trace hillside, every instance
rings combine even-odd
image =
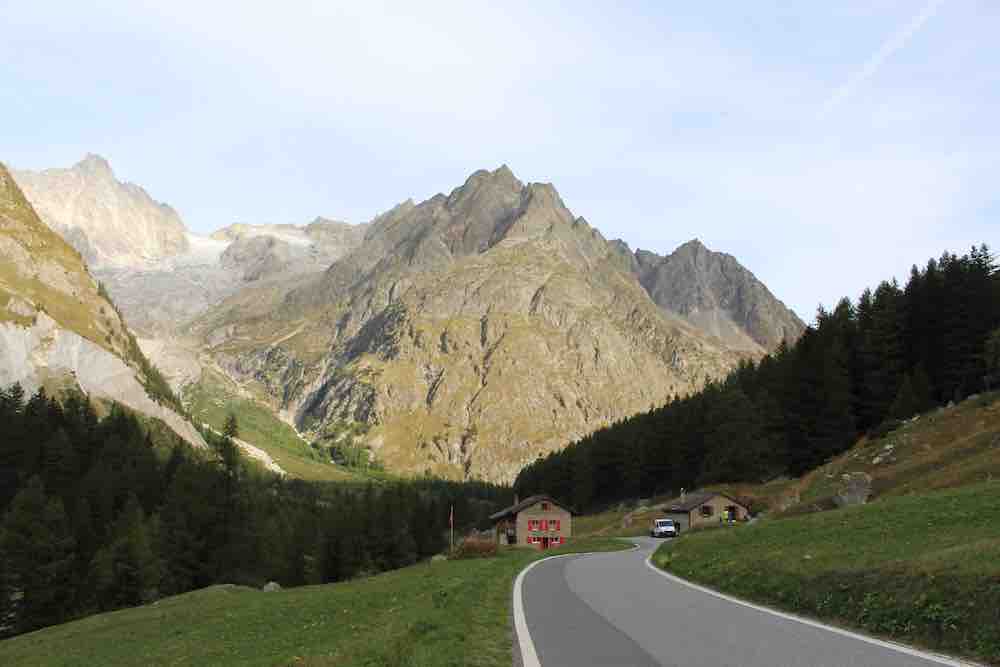
[[[511,664],[510,605],[512,580],[523,567],[545,554],[625,549],[621,542],[580,540],[550,553],[508,548],[493,558],[423,563],[373,577],[342,583],[269,592],[237,586],[216,586],[165,599],[153,605],[98,615],[0,642],[0,663],[26,667],[89,664],[112,666],[164,664],[260,665],[373,666],[415,665],[505,667]]]
[[[117,401],[143,414],[160,419],[191,444],[202,447],[206,445],[194,427],[176,412],[180,405],[155,368],[146,359],[115,306],[88,271],[80,255],[39,219],[4,165],[0,164],[0,253],[4,258],[0,274],[0,388],[19,381],[29,393],[47,383],[76,385],[95,397]]]
[[[296,433],[292,427],[282,421],[257,399],[237,386],[228,378],[211,368],[204,368],[197,380],[184,388],[183,399],[195,423],[206,423],[221,433],[229,414],[236,416],[240,429],[240,440],[265,453],[281,472],[300,479],[323,481],[359,480],[359,476],[331,462],[329,454],[314,449]],[[244,447],[245,452],[254,450]]]
[[[460,187],[417,204],[408,201],[370,223],[363,243],[314,280],[242,291],[199,320],[197,328],[224,369],[242,382],[255,382],[272,397],[276,409],[291,415],[299,429],[322,437],[347,423],[368,425],[367,445],[390,469],[510,481],[523,464],[601,426],[699,388],[707,377],[719,377],[733,367],[741,355],[681,318],[658,309],[601,234],[567,209],[549,184],[521,184],[505,166],[491,172],[477,171]]]
[[[853,447],[800,477],[781,477],[763,484],[709,484],[704,488],[727,493],[748,502],[753,512],[769,516],[792,516],[828,511],[843,505],[849,495],[854,503],[863,494],[869,502],[936,490],[953,489],[1000,479],[1000,392],[971,397],[955,406],[937,408],[901,424],[881,437],[862,436]],[[645,534],[651,521],[674,495],[663,495],[639,501],[632,499],[580,518],[575,531],[580,535],[625,536]],[[632,516],[631,526],[625,526],[626,515]]]
[[[872,500],[958,487],[1000,478],[1000,394],[995,393],[976,395],[954,406],[942,407],[915,417],[881,437],[863,437],[854,447],[775,494],[764,494],[771,509],[798,512],[822,511],[841,504],[850,480],[870,490]],[[744,487],[741,491],[753,495],[754,487]]]

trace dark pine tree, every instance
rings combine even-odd
[[[76,597],[74,538],[61,501],[47,496],[40,478],[34,476],[13,500],[0,527],[0,560],[4,565],[4,585],[8,588],[4,593],[18,592],[22,595],[10,610],[16,631],[23,632],[64,621],[71,615]]]

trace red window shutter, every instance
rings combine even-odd
[[[552,520],[551,524],[554,531],[559,531],[560,529],[561,520],[555,519],[556,520]]]
[[[543,531],[547,531],[549,523],[547,519],[542,519],[541,522],[541,530]]]

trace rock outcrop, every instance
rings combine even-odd
[[[89,154],[82,161],[68,169],[48,169],[40,172],[14,171],[14,177],[42,220],[78,250],[92,267],[119,266],[135,266],[185,252],[188,248],[186,229],[176,211],[168,205],[154,201],[139,185],[118,181],[107,161],[100,156]]]

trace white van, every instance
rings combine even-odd
[[[650,533],[651,537],[657,538],[676,537],[679,532],[679,528],[673,519],[655,519]]]

